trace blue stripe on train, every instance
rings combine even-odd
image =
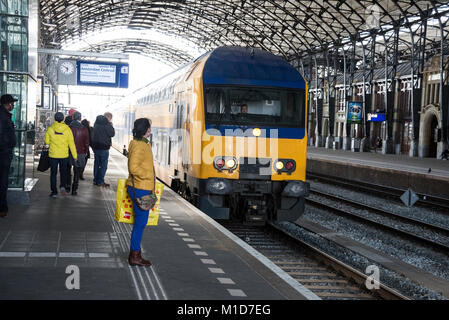
[[[206,124],[206,130],[209,135],[217,136],[222,135],[220,136],[250,137],[254,137],[252,132],[255,126],[246,126],[224,125],[220,125],[218,129],[212,124]],[[288,139],[303,139],[305,136],[305,128],[290,128],[268,127],[259,127],[262,132],[261,137],[271,138]]]

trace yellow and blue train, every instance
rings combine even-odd
[[[224,46],[207,53],[192,62],[136,91],[132,95],[110,107],[113,113],[116,132],[113,143],[116,148],[125,151],[132,137],[131,133],[134,120],[141,117],[146,117],[152,120],[152,131],[150,139],[154,153],[155,169],[157,177],[214,219],[238,219],[252,224],[269,220],[282,221],[294,221],[303,213],[305,200],[309,190],[305,175],[306,169],[307,136],[306,132],[307,94],[306,82],[297,70],[278,56],[256,48]]]

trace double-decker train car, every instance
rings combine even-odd
[[[214,219],[238,219],[252,224],[269,220],[282,221],[294,221],[303,213],[305,198],[308,194],[309,186],[305,178],[307,144],[306,123],[307,105],[307,90],[305,80],[296,69],[279,57],[260,49],[241,47],[227,46],[218,48],[160,79],[140,89],[129,97],[109,108],[114,114],[116,133],[113,144],[119,150],[126,149],[132,136],[131,132],[134,120],[141,117],[146,117],[152,120],[152,132],[150,138],[153,150],[156,174],[158,178],[189,200]]]

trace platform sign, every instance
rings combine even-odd
[[[347,104],[348,106],[347,111],[348,109],[348,113],[347,122],[350,123],[361,123],[362,117],[362,106],[363,106],[362,102],[349,101]]]
[[[368,113],[368,119],[366,120],[373,122],[382,122],[386,120],[386,118],[385,113]]]
[[[129,64],[125,63],[97,62],[99,61],[77,61],[77,85],[98,86],[121,88],[128,88],[129,70]]]

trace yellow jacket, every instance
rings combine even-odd
[[[50,145],[49,150],[49,158],[68,158],[69,154],[69,148],[74,159],[77,159],[77,154],[73,136],[72,131],[69,126],[62,122],[54,122],[47,130],[45,136],[45,144]]]
[[[129,146],[128,161],[128,166],[129,176],[127,182],[127,186],[133,186],[132,182],[131,173],[134,177],[134,187],[138,189],[154,191],[155,183],[155,179],[153,159],[153,155],[151,145],[142,139],[137,140],[135,139],[130,142]]]

